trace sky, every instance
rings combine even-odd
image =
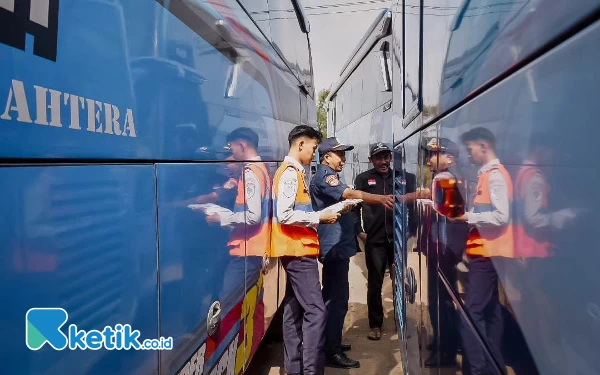
[[[311,30],[309,35],[312,49],[313,67],[316,92],[330,87],[338,80],[341,69],[360,40],[379,13],[386,7],[391,6],[392,1],[378,0],[303,0],[302,4],[309,15]]]

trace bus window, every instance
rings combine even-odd
[[[352,113],[352,117],[351,121],[353,122],[357,120],[361,117],[361,109],[362,93],[363,75],[364,67],[361,63],[352,75],[352,96],[351,103]]]
[[[363,116],[371,112],[376,106],[378,84],[377,54],[371,51],[365,58],[362,64],[364,65],[363,76],[363,84],[361,106],[361,115]]]
[[[271,34],[269,22],[269,9],[267,0],[241,0],[239,1],[250,16],[268,39],[271,39]]]

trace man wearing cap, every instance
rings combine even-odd
[[[231,151],[234,160],[239,161],[248,161],[244,165],[243,176],[239,176],[239,180],[237,184],[238,190],[234,212],[230,214],[215,214],[207,217],[207,221],[212,222],[219,223],[224,226],[234,227],[240,224],[257,224],[261,222],[261,218],[263,214],[262,206],[266,204],[267,209],[270,196],[270,178],[268,170],[258,154],[257,150],[259,141],[257,133],[251,129],[246,127],[241,127],[232,131],[226,138],[227,146]]]
[[[438,269],[443,273],[451,287],[456,289],[457,277],[456,265],[461,261],[466,245],[468,226],[464,223],[448,221],[444,216],[435,214],[434,210],[428,209],[431,241],[428,241],[427,255],[428,265],[427,269],[429,309],[430,317],[434,334],[434,341],[428,345],[427,349],[431,351],[431,355],[424,363],[426,367],[442,367],[455,365],[459,338],[457,321],[458,317],[453,301],[444,283],[439,276]],[[463,203],[465,197],[464,184],[457,170],[456,160],[459,156],[459,148],[454,142],[445,138],[432,138],[425,147],[427,154],[427,163],[434,175],[432,190],[437,190],[436,180],[452,180],[456,182],[453,186],[459,190],[444,192],[452,195],[455,204]],[[433,199],[431,192],[427,189],[428,196],[422,198]]]
[[[229,252],[232,258],[226,270],[223,286],[220,295],[221,301],[235,294],[241,283],[249,288],[255,285],[261,290],[263,285],[261,269],[264,260],[270,252],[270,236],[271,178],[268,170],[257,151],[259,140],[257,133],[252,129],[245,127],[239,127],[226,136],[227,144],[226,148],[230,150],[235,161],[243,161],[243,174],[240,174],[237,184],[237,194],[233,211],[228,210],[215,214],[207,216],[207,222],[218,224],[222,227],[231,229],[230,236],[228,243]],[[236,361],[236,373],[241,371],[251,352],[255,330],[262,331],[260,327],[254,327],[255,317],[247,315],[262,310],[261,301],[255,309],[251,309],[247,304],[256,302],[244,299],[242,308],[245,336],[241,344],[246,350],[238,350]],[[260,317],[259,322],[265,321]]]
[[[349,259],[357,253],[358,246],[354,224],[354,219],[352,213],[345,213],[336,224],[327,224],[318,226],[318,232],[320,247],[320,260],[323,265],[323,297],[328,313],[325,335],[325,343],[326,365],[330,367],[343,368],[360,368],[360,363],[347,357],[344,352],[351,349],[349,345],[342,345],[342,336],[344,321],[348,310],[349,290]],[[345,152],[353,150],[354,146],[343,144],[333,137],[324,140],[318,147],[320,161],[316,173],[311,180],[310,191],[313,209],[318,211],[346,199],[360,199],[369,204],[378,204],[393,209],[394,201],[393,195],[377,195],[355,190],[350,188],[340,180],[338,173],[342,171],[346,159]]]
[[[387,265],[392,269],[393,259],[393,206],[373,205],[366,201],[354,210],[358,213],[355,217],[355,230],[366,243],[365,255],[368,274],[368,288],[367,305],[370,330],[367,337],[372,340],[379,340],[381,336],[381,330],[384,316],[382,300],[382,287]],[[393,177],[391,169],[392,153],[390,148],[381,141],[371,146],[369,159],[374,168],[360,174],[355,179],[355,189],[373,194],[393,195]],[[362,212],[362,225],[360,218]]]

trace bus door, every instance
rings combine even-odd
[[[395,0],[393,8],[392,40],[393,70],[393,122],[395,143],[399,143],[403,149],[402,168],[396,170],[395,183],[405,193],[414,192],[418,186],[423,185],[422,172],[419,161],[421,159],[420,140],[419,132],[404,141],[404,136],[422,124],[422,106],[420,77],[421,67],[421,36],[422,32],[421,21],[422,5],[420,0]],[[399,312],[402,343],[404,373],[421,373],[420,345],[428,345],[420,342],[419,335],[422,325],[422,299],[421,268],[426,265],[424,258],[426,253],[421,252],[425,245],[424,241],[426,234],[422,233],[422,218],[418,213],[421,207],[414,201],[400,203],[401,211],[395,213],[395,221],[402,221],[394,224],[402,229],[399,238],[396,242],[396,254],[401,256],[402,264],[399,270],[403,273],[400,278],[402,282],[397,288],[404,304]]]
[[[418,282],[420,278],[421,259],[419,251],[421,238],[416,229],[421,227],[417,213],[418,206],[416,201],[401,201],[396,208],[394,220],[395,249],[396,263],[398,270],[396,285],[396,305],[399,317],[399,326],[403,363],[404,373],[417,373],[420,367],[419,358],[419,330],[421,313],[420,308],[420,296],[421,292]],[[418,133],[397,146],[395,165],[402,164],[395,167],[395,195],[402,196],[416,189],[420,176],[418,160],[419,135]]]

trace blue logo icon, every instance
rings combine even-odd
[[[38,350],[48,343],[54,350],[62,350],[67,348],[71,350],[84,349],[98,350],[103,348],[109,350],[171,350],[173,346],[173,337],[154,339],[146,339],[140,342],[140,331],[134,329],[128,324],[117,324],[113,327],[107,326],[102,330],[81,330],[74,324],[70,324],[68,328],[68,336],[63,333],[61,329],[68,319],[68,312],[61,308],[31,308],[26,314],[26,345],[31,350]]]
[[[47,343],[56,350],[62,350],[68,346],[68,338],[60,329],[68,321],[68,314],[63,308],[32,308],[26,314],[26,344],[29,349],[34,350],[39,350]]]

